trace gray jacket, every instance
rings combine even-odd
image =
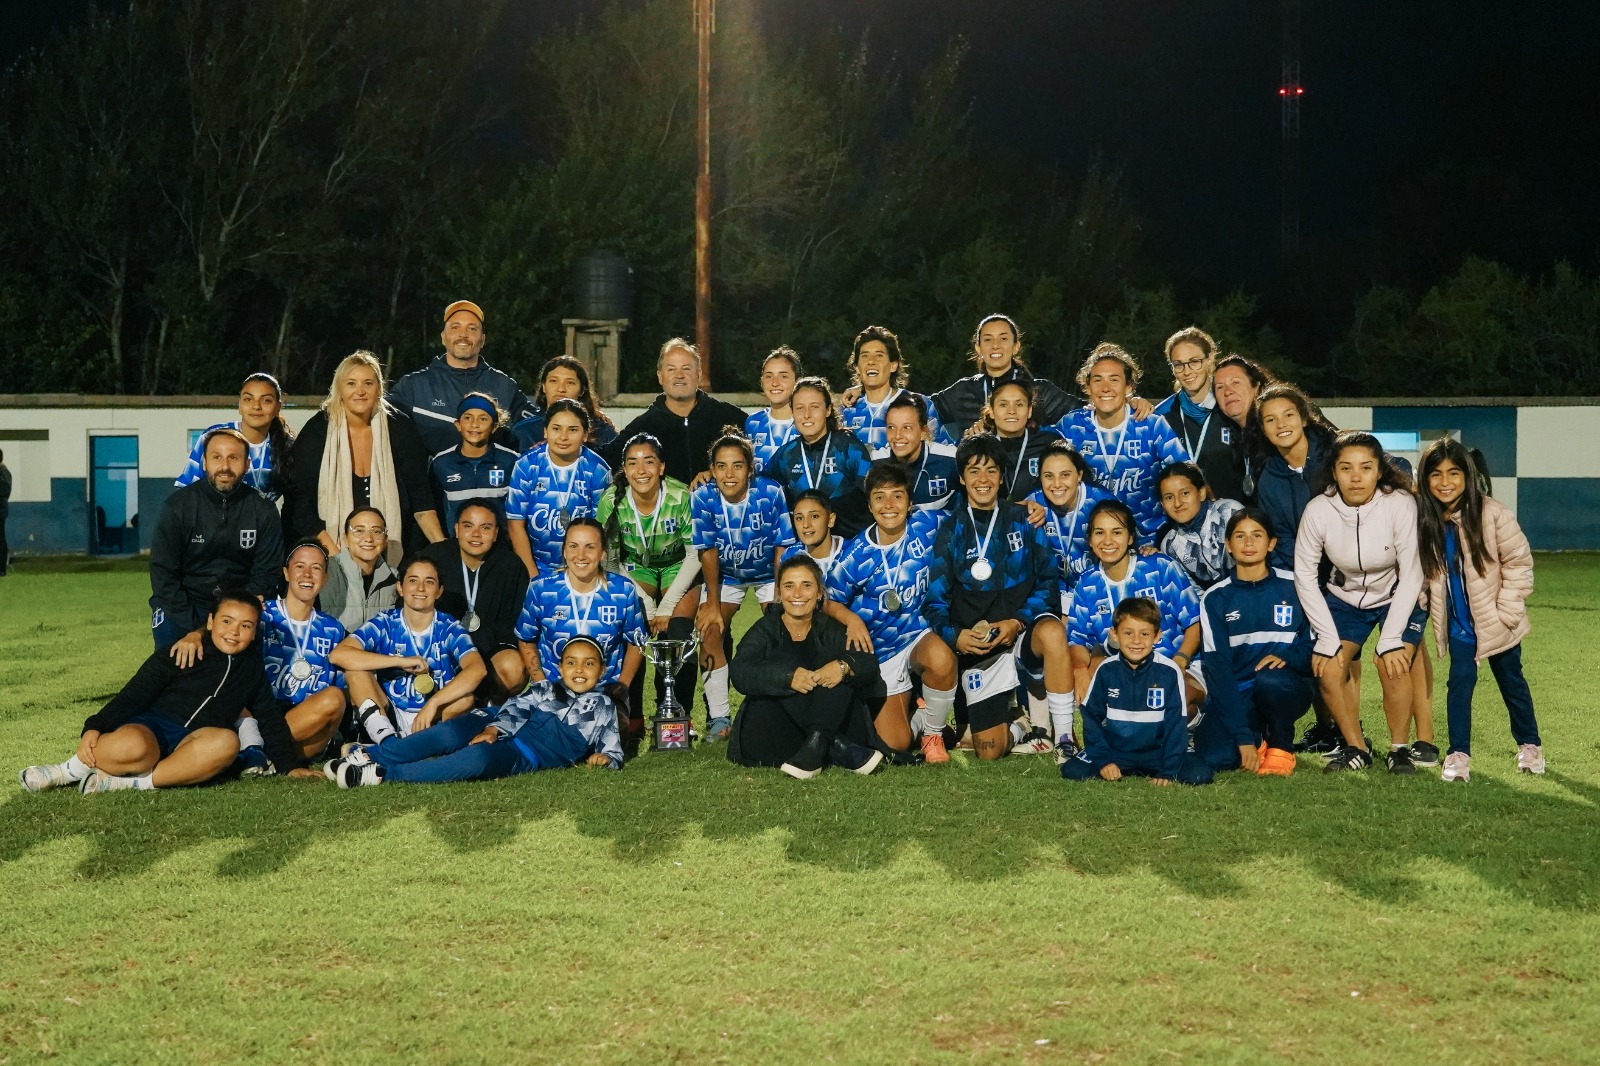
[[[387,562],[380,558],[372,576],[370,592],[364,591],[363,577],[354,558],[346,551],[333,556],[329,559],[328,578],[318,598],[320,609],[336,618],[349,632],[353,632],[375,615],[396,605],[398,581],[397,575]]]

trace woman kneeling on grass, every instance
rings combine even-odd
[[[324,774],[343,788],[377,785],[387,782],[432,783],[495,779],[542,770],[580,765],[621,770],[623,761],[616,709],[611,699],[594,689],[604,673],[605,656],[595,640],[577,635],[563,645],[559,669],[560,681],[540,680],[493,712],[477,709],[404,737],[392,736],[378,744],[356,747],[347,756],[325,764]]]
[[[880,667],[872,652],[847,649],[846,627],[819,610],[825,592],[821,569],[809,555],[798,554],[782,562],[777,573],[776,588],[780,609],[769,608],[746,632],[730,665],[732,684],[747,697],[739,715],[734,720],[727,753],[730,761],[747,766],[777,766],[796,779],[814,778],[829,763],[859,774],[870,774],[882,760],[881,753],[867,746],[872,740],[865,695],[880,686]]]
[[[1487,659],[1510,715],[1511,732],[1517,744],[1517,771],[1542,775],[1546,768],[1531,694],[1521,668],[1521,642],[1530,629],[1525,600],[1533,588],[1533,559],[1528,542],[1511,512],[1485,492],[1486,479],[1463,445],[1448,438],[1435,441],[1421,457],[1420,555],[1426,579],[1437,650],[1442,658],[1448,649],[1451,664],[1447,685],[1449,748],[1441,775],[1444,781],[1469,781],[1472,698],[1480,662]]]

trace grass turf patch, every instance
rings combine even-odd
[[[389,787],[342,793],[318,782],[263,781],[151,794],[9,796],[1,806],[0,1061],[183,1062],[434,1059],[442,1061],[1240,1061],[1586,1061],[1595,1026],[1600,740],[1580,685],[1600,580],[1596,557],[1541,555],[1526,662],[1552,772],[1542,779],[1515,776],[1504,710],[1486,669],[1478,692],[1473,782],[1462,787],[1371,772],[1324,778],[1311,758],[1287,781],[1227,773],[1205,790],[1061,782],[1049,756],[886,771],[868,780],[833,772],[807,784],[727,764],[719,747],[639,759],[620,774],[572,769],[480,785]],[[0,747],[6,772],[70,751],[82,719],[121,685],[147,651],[144,574],[115,571],[16,575],[0,582]],[[1375,683],[1366,687],[1368,732],[1382,733]],[[1442,670],[1435,714],[1443,734]]]

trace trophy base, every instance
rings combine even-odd
[[[668,718],[657,716],[652,723],[652,742],[650,750],[654,752],[669,751],[690,751],[692,746],[689,717],[676,717]]]

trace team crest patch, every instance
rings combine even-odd
[[[934,496],[941,496],[947,493],[947,479],[940,477],[930,477],[928,482],[930,494]]]
[[[982,671],[974,669],[966,671],[963,676],[963,680],[967,689],[972,692],[978,692],[983,686],[984,676]]]
[[[254,529],[240,529],[239,538],[240,547],[244,549],[249,549],[255,546],[257,538],[257,531]]]
[[[678,530],[678,523],[676,518],[669,518],[664,521],[663,530],[666,534],[675,534]]]
[[[602,606],[599,610],[599,614],[602,624],[609,626],[616,624],[618,616],[618,609],[614,606]]]
[[[1274,605],[1274,623],[1281,627],[1290,627],[1293,623],[1293,618],[1294,614],[1292,605],[1284,604]]]
[[[1231,445],[1233,441],[1232,436],[1232,428],[1225,426],[1220,428],[1220,438],[1222,443],[1226,445]]]
[[[498,468],[491,468],[488,477],[490,487],[501,487],[505,481],[505,470]]]
[[[1160,710],[1164,708],[1165,696],[1165,690],[1161,688],[1152,688],[1147,691],[1146,701],[1148,708],[1154,710]]]
[[[1015,531],[1007,533],[1007,542],[1009,550],[1014,553],[1023,551],[1023,542],[1022,533]]]
[[[1028,465],[1030,476],[1037,477],[1039,470],[1039,459],[1036,457],[1029,459]]]

